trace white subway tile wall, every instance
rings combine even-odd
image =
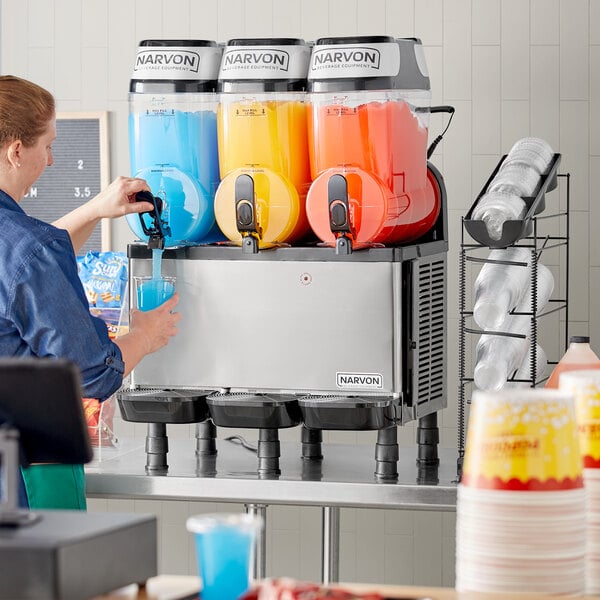
[[[432,161],[442,170],[448,189],[449,239],[448,314],[449,348],[458,346],[458,260],[462,218],[501,154],[506,153],[516,139],[530,135],[543,137],[562,155],[561,172],[571,172],[570,333],[591,336],[596,350],[600,350],[600,211],[596,186],[591,175],[600,171],[600,1],[594,0],[209,0],[0,0],[0,70],[34,80],[54,92],[60,110],[110,110],[111,175],[128,174],[127,91],[137,43],[146,38],[204,38],[224,41],[232,37],[289,36],[311,40],[324,35],[387,34],[422,38],[430,71],[434,104],[454,104],[457,113],[443,143],[438,148]],[[454,513],[342,509],[340,579],[407,584],[450,585],[454,583]],[[320,509],[276,505],[268,510],[267,557],[268,575],[287,575],[309,579],[320,579]],[[185,519],[192,513],[243,508],[237,505],[192,502],[89,499],[90,510],[155,513],[159,519],[159,570],[171,573],[194,573],[196,569],[192,540],[185,530]],[[455,448],[458,369],[456,352],[448,351],[448,408],[441,415],[441,444]],[[372,452],[373,435],[326,431],[324,438],[330,442],[365,444],[366,452]],[[124,220],[112,224],[113,249],[122,251],[133,238]],[[549,355],[560,353],[560,343],[554,334],[561,326],[556,314],[552,326],[542,330],[541,337]],[[145,437],[146,428],[117,420],[119,435]],[[400,445],[414,445],[414,425],[399,430]],[[193,426],[171,426],[169,436],[193,437]],[[431,137],[440,133],[448,117],[432,116]],[[297,431],[282,432],[281,440],[297,440]],[[559,259],[547,256],[558,280]]]

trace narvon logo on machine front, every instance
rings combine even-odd
[[[350,373],[338,372],[336,375],[336,383],[338,388],[345,389],[354,389],[358,388],[363,389],[383,389],[383,377],[381,374],[365,373]]]

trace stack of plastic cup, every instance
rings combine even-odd
[[[488,187],[488,192],[499,192],[507,194],[514,194],[521,197],[533,197],[540,180],[540,176],[536,169],[529,164],[511,162],[502,166]]]
[[[490,238],[497,241],[503,238],[505,221],[519,221],[525,218],[530,205],[525,202],[523,198],[535,198],[543,176],[547,173],[554,157],[552,149],[546,141],[539,138],[529,137],[518,140],[512,147],[488,186],[486,191],[479,199],[472,212],[472,219],[484,221]]]
[[[549,143],[541,138],[531,137],[526,137],[517,141],[509,151],[502,167],[510,165],[508,164],[521,163],[526,164],[532,167],[541,175],[545,174],[554,156],[553,150]]]
[[[456,590],[498,593],[581,594],[585,587],[585,495],[573,396],[557,390],[513,388],[499,392],[474,391],[470,415],[462,481],[457,490]]]
[[[510,191],[495,190],[486,192],[479,200],[472,214],[472,218],[476,220],[484,220],[488,233],[492,240],[500,240],[502,236],[504,223],[507,221],[513,221],[522,220],[526,213],[527,208],[525,203],[520,196]]]
[[[588,498],[587,515],[586,594],[600,594],[600,588],[600,369],[590,370],[572,371],[561,373],[559,377],[559,387],[561,391],[570,393],[574,396],[578,426],[580,447],[583,465],[583,476]]]

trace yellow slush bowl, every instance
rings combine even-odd
[[[305,194],[311,181],[308,152],[307,111],[306,105],[303,101],[277,100],[256,100],[254,96],[245,100],[230,101],[224,94],[217,111],[217,125],[220,174],[223,179],[235,169],[253,166],[269,169],[286,177],[296,188],[301,195]]]
[[[231,172],[221,181],[215,196],[215,217],[220,229],[229,240],[241,244],[242,236],[236,227],[235,196],[235,185],[237,177],[243,174],[252,177],[254,184],[256,215],[259,243],[260,248],[294,241],[306,233],[308,226],[304,206],[295,187],[284,177],[268,169],[254,168],[240,168]]]

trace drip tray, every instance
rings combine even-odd
[[[222,393],[216,392],[207,397],[208,410],[215,425],[225,427],[257,428],[274,429],[292,427],[300,424],[302,417],[296,397],[292,395],[275,395],[244,393]]]
[[[298,402],[305,426],[311,429],[338,430],[376,430],[391,426],[397,423],[396,407],[393,399],[388,397],[347,397],[330,395],[332,396],[307,396],[299,398]]]
[[[208,410],[205,397],[213,391],[193,390],[168,390],[145,388],[138,388],[134,390],[126,390],[118,393],[117,398],[122,416],[125,421],[150,423],[180,424],[202,422],[208,418]]]

